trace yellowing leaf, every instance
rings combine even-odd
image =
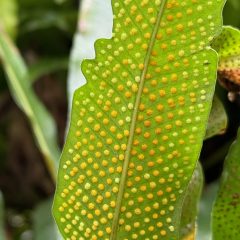
[[[144,239],[178,239],[182,205],[185,191],[192,176],[199,154],[204,136],[214,90],[217,65],[217,53],[209,48],[209,42],[221,29],[221,14],[224,1],[188,0],[152,0],[112,0],[114,16],[113,38],[111,40],[101,39],[95,43],[96,59],[83,61],[82,69],[88,83],[75,92],[70,128],[60,165],[57,189],[54,204],[54,214],[62,234],[66,240],[101,239],[109,240]]]

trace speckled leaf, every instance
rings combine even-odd
[[[201,165],[198,163],[188,187],[187,190],[182,209],[181,226],[180,239],[183,240],[194,240],[196,235],[196,218],[198,211],[198,205],[200,198],[202,190],[204,180],[203,179],[203,174]]]
[[[213,240],[235,240],[239,239],[240,233],[240,179],[240,131],[239,129],[238,137],[236,141],[232,146],[227,157],[226,157],[224,169],[221,182],[220,187],[216,201],[214,205],[212,217]]]
[[[219,60],[218,73],[221,85],[230,91],[235,92],[239,92],[240,90],[240,31],[231,27],[224,27],[222,33],[219,37],[215,39],[212,45],[213,48],[218,52],[219,56]]]
[[[226,113],[223,105],[219,98],[215,95],[213,101],[212,107],[210,115],[208,122],[207,130],[206,134],[205,139],[208,139],[214,136],[219,135],[225,133],[227,127],[228,121],[227,115]]]
[[[62,156],[54,205],[54,214],[60,230],[66,240],[101,239],[120,240],[133,239],[179,239],[181,211],[185,191],[194,171],[204,137],[213,95],[217,68],[217,53],[209,48],[209,42],[221,29],[221,13],[225,1],[187,0],[141,0],[112,0],[114,15],[113,37],[111,40],[101,39],[95,45],[97,59],[83,61],[82,69],[88,83],[75,92],[70,129]]]

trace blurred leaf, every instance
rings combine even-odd
[[[59,58],[55,59],[42,59],[37,62],[29,67],[29,79],[32,83],[33,82],[38,79],[42,76],[47,74],[52,73],[59,70],[67,70],[69,62],[70,61],[66,58]]]
[[[8,79],[9,86],[13,96],[19,106],[28,117],[35,135],[37,141],[46,161],[47,166],[54,180],[56,177],[57,165],[60,154],[57,145],[56,128],[53,120],[43,105],[39,100],[31,87],[31,84],[29,80],[29,73],[27,68],[23,60],[15,47],[11,41],[2,30],[0,33],[0,56],[2,60]]]
[[[197,228],[198,226],[197,233],[197,240],[211,240],[211,234],[212,236],[211,229],[211,215],[213,204],[213,203],[216,198],[218,188],[218,184],[217,182],[209,184],[205,187],[203,192],[201,200],[199,206],[199,214],[197,220]]]
[[[18,0],[19,4],[19,21],[20,35],[43,29],[56,28],[67,33],[73,34],[76,26],[78,12],[76,6],[77,1],[70,1],[60,2],[53,0],[43,0],[39,1],[27,0]]]
[[[112,35],[112,23],[113,25],[112,14],[111,1],[93,0],[83,0],[81,3],[79,18],[78,29],[77,33],[75,34],[73,46],[71,53],[70,64],[69,69],[68,84],[69,104],[71,104],[74,91],[78,88],[86,83],[86,81],[80,67],[83,59],[92,59],[95,57],[95,53],[94,44],[97,39],[102,38],[110,38]]]
[[[205,140],[212,137],[216,135],[219,135],[225,133],[227,127],[228,121],[227,115],[226,113],[223,105],[217,96],[215,94],[213,101],[212,107],[210,115],[208,122],[206,136],[205,135]]]
[[[213,208],[212,219],[213,240],[234,240],[239,239],[240,233],[240,128],[239,130],[237,139],[232,145],[226,158],[219,191]]]
[[[180,238],[182,240],[188,240],[192,239],[193,240],[195,239],[196,231],[196,217],[198,212],[198,208],[200,197],[202,192],[203,182],[204,182],[202,168],[200,164],[201,163],[198,163],[192,177],[187,190],[182,209],[181,227]]]
[[[75,31],[76,27],[78,11],[78,0],[71,1],[68,0],[63,3],[58,3],[54,0],[43,0],[39,1],[27,0],[18,0],[19,4],[19,32],[18,36],[17,41],[19,47],[23,52],[28,54],[30,52],[37,53],[38,57],[45,58],[51,57],[56,58],[60,57],[69,56],[69,49],[72,43],[72,37]]]
[[[74,10],[58,10],[58,11],[54,9],[53,10],[47,9],[40,10],[36,10],[26,13],[25,14],[21,16],[21,34],[25,34],[27,32],[35,31],[37,30],[55,27],[65,32],[70,32],[71,34],[74,26],[75,28],[75,26],[77,19],[77,11],[73,9]]]
[[[4,224],[4,206],[2,193],[0,191],[0,240],[5,240],[6,238]]]
[[[0,27],[1,27],[12,37],[14,37],[16,33],[16,29],[18,21],[17,11],[18,7],[16,0],[0,0]]]
[[[239,10],[240,8],[240,1],[238,0],[228,0],[229,4],[233,6],[235,8]]]
[[[17,0],[20,6],[20,8],[25,8],[22,10],[27,11],[33,10],[31,11],[42,9],[52,9],[56,8],[57,10],[60,9],[67,9],[71,8],[77,4],[74,4],[78,1],[74,1],[64,0],[66,1],[58,0],[43,0],[39,1],[31,0]]]
[[[223,18],[225,26],[226,25],[231,25],[235,27],[240,27],[240,20],[239,16],[240,6],[240,1],[238,0],[227,0],[223,13]]]
[[[52,199],[50,199],[45,201],[38,205],[34,211],[33,216],[33,232],[34,240],[61,240],[62,238],[59,233],[57,229],[57,227],[53,218],[51,210],[52,206]]]

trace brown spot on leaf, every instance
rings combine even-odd
[[[240,69],[232,69],[230,70],[224,70],[218,71],[218,79],[220,84],[226,89],[231,92],[240,92]]]

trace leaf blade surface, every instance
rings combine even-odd
[[[221,30],[221,20],[220,15],[224,1],[211,2],[201,1],[112,1],[114,16],[113,38],[111,40],[101,39],[95,43],[96,59],[83,61],[82,69],[88,83],[75,92],[70,130],[61,161],[57,188],[54,204],[54,214],[63,235],[66,239],[144,239],[148,237],[154,239],[178,239],[183,198],[197,161],[204,136],[216,79],[217,59],[216,53],[208,47],[209,41]],[[203,9],[209,11],[209,17],[202,18]],[[219,17],[211,18],[214,14]]]

